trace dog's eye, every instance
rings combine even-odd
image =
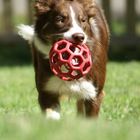
[[[82,22],[86,22],[87,21],[87,17],[85,17],[81,19]]]
[[[80,21],[82,22],[86,22],[87,21],[87,17],[85,15],[84,17],[80,17]]]
[[[55,22],[64,22],[64,17],[60,15],[59,15],[55,17]]]

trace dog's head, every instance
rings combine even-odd
[[[92,0],[45,0],[37,0],[35,3],[36,14],[36,18],[35,31],[40,39],[41,39],[47,42],[48,40],[51,41],[56,41],[59,39],[66,39],[71,41],[75,43],[86,43],[91,30],[89,23],[89,19],[91,15],[92,17],[94,13],[94,7],[93,9],[94,1]],[[90,4],[90,8],[89,6]],[[92,16],[91,14],[92,12]]]

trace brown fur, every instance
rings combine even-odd
[[[45,19],[46,17],[48,21],[53,17],[48,14],[52,14],[54,15],[56,13],[51,13],[50,10],[55,9],[55,12],[61,13],[62,15],[67,17],[67,7],[70,3],[74,7],[81,10],[77,11],[77,12],[84,11],[83,13],[86,14],[87,19],[88,18],[86,22],[81,25],[84,30],[88,36],[89,36],[91,41],[87,44],[89,47],[92,53],[92,57],[93,65],[91,70],[84,79],[91,80],[92,80],[93,84],[97,87],[97,94],[98,92],[96,99],[87,100],[81,99],[77,101],[77,111],[82,114],[85,112],[86,116],[90,117],[94,117],[98,115],[100,109],[100,105],[102,101],[103,95],[103,89],[105,81],[106,69],[107,55],[109,40],[109,33],[106,21],[102,12],[100,9],[93,0],[39,0],[35,2],[36,16],[37,20],[36,21],[35,29],[40,39],[47,44],[49,39],[49,43],[53,43],[55,40],[51,35],[51,34],[56,32],[57,30],[59,33],[59,24],[56,28],[56,25],[50,25],[54,27],[52,28],[48,28],[43,32],[39,29],[41,29]],[[44,55],[39,52],[35,47],[33,43],[33,49],[32,47],[34,65],[35,71],[36,83],[37,89],[39,93],[39,103],[41,107],[41,108],[44,112],[47,108],[60,109],[59,96],[57,93],[51,93],[43,90],[44,88],[44,84],[53,74],[50,68],[49,64],[49,60],[45,59],[44,60]],[[89,24],[89,20],[93,17],[95,19],[101,35],[99,39],[94,35]],[[65,26],[64,29],[65,30],[71,26],[70,19],[66,19],[66,20],[62,26]],[[85,110],[84,112],[84,108],[85,106]],[[52,29],[54,28],[55,30]]]

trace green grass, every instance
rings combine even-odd
[[[35,87],[34,78],[34,74],[33,69],[31,65],[17,66],[16,65],[11,67],[6,66],[0,67],[0,139],[5,140],[56,140],[95,140],[140,140],[140,135],[139,131],[140,129],[140,79],[139,81],[140,73],[140,62],[129,62],[125,63],[109,62],[108,65],[107,77],[105,89],[106,93],[102,106],[99,118],[98,120],[89,120],[81,118],[76,117],[75,107],[74,100],[69,101],[65,100],[62,101],[62,117],[60,121],[55,121],[47,120],[42,116],[39,108],[37,102],[37,93]]]

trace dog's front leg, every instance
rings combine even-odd
[[[48,92],[39,92],[38,100],[41,108],[43,112],[44,114],[45,112],[46,117],[49,119],[59,120],[60,118],[60,113],[59,115],[60,110],[59,95],[47,93]]]
[[[48,82],[48,79],[52,76],[52,72],[51,72],[49,64],[49,60],[44,58],[45,57],[34,48],[36,47],[32,47],[33,65],[34,63],[35,77],[36,85],[38,93],[38,98],[39,104],[41,108],[42,112],[46,114],[46,117],[51,119],[58,120],[60,119],[60,112],[59,114],[60,109],[59,98],[59,94],[58,94],[54,92],[49,91],[46,89],[45,88]],[[54,87],[56,86],[52,84],[52,87]]]

